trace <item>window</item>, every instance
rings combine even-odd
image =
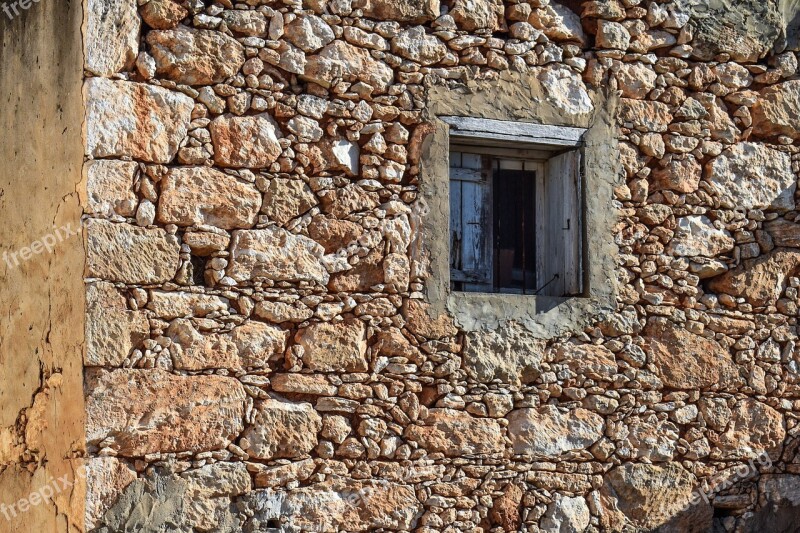
[[[580,140],[584,130],[455,117],[443,117],[450,126],[450,282],[452,291],[514,294],[561,297],[582,295],[583,291],[583,234],[581,161]]]

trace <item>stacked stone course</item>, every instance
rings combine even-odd
[[[85,169],[87,332],[85,381],[88,453],[87,529],[101,531],[591,531],[789,531],[800,510],[800,356],[797,327],[800,281],[800,214],[796,200],[800,157],[800,73],[785,7],[771,0],[735,2],[604,0],[559,3],[555,0],[246,0],[86,0]],[[607,240],[619,247],[614,306],[582,330],[546,340],[514,322],[486,330],[466,331],[451,316],[430,312],[426,290],[431,273],[424,226],[424,147],[432,128],[427,96],[432,86],[467,95],[475,81],[507,88],[509,79],[536,79],[551,105],[567,116],[587,115],[606,98],[617,112],[620,168],[613,197],[602,199],[619,217]]]

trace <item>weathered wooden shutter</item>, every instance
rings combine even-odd
[[[451,281],[463,283],[462,290],[475,292],[492,290],[491,246],[491,231],[490,186],[487,174],[484,170],[481,156],[476,154],[451,152],[450,189]]]
[[[539,251],[540,283],[543,287],[538,294],[556,296],[577,295],[583,293],[582,262],[581,204],[582,205],[580,152],[576,150],[552,157],[547,164],[546,176],[539,180],[537,191],[539,195],[537,205],[540,216],[537,222]]]

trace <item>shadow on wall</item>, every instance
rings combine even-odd
[[[800,0],[781,0],[780,4],[780,8],[783,14],[784,19],[786,22],[786,37],[788,50],[800,50]]]

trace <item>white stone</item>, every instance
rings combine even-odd
[[[770,208],[790,210],[795,208],[794,195],[796,188],[796,177],[792,170],[791,157],[786,153],[770,148],[763,144],[743,142],[728,149],[708,164],[709,179],[720,199],[722,207],[733,209],[759,209]]]
[[[667,249],[668,253],[678,256],[693,257],[701,256],[712,257],[734,250],[735,241],[727,230],[716,228],[709,218],[703,215],[696,215],[678,218],[674,236]]]
[[[593,112],[594,105],[581,78],[569,68],[561,66],[545,68],[538,76],[548,97],[548,101],[559,110],[572,115],[583,115]]]
[[[85,69],[99,76],[110,76],[133,67],[139,52],[139,39],[141,20],[138,13],[136,0],[88,0],[85,4],[85,20],[84,43]]]
[[[567,497],[557,494],[555,500],[549,505],[545,514],[542,518],[540,525],[541,530],[545,533],[582,533],[589,526],[591,518],[591,514],[585,499],[581,496],[571,497]]]

